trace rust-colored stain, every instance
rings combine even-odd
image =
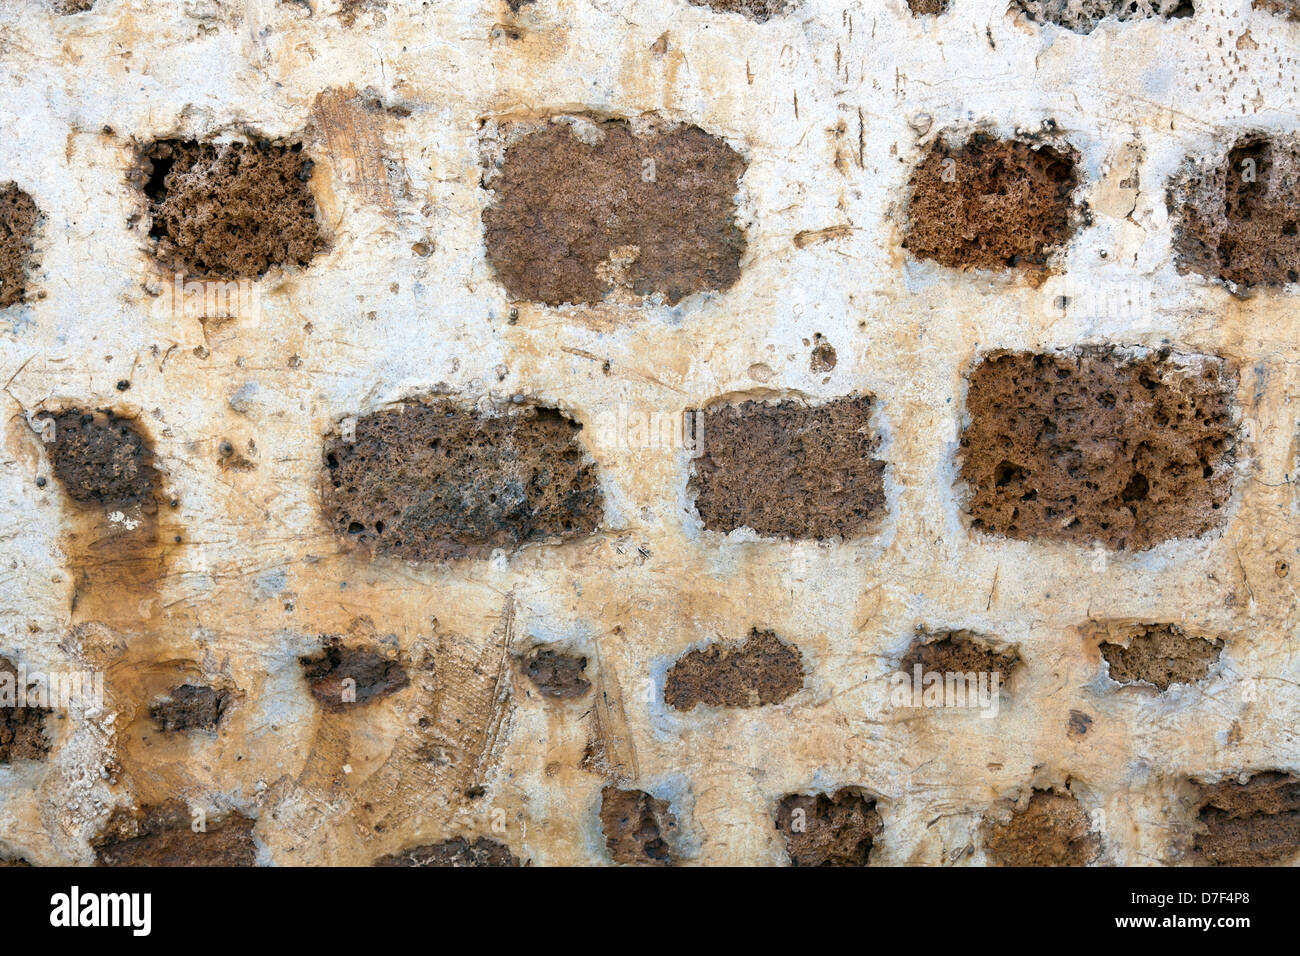
[[[350,191],[362,201],[376,205],[389,212],[393,211],[393,197],[385,161],[385,147],[382,112],[379,108],[366,104],[353,88],[324,90],[317,96],[313,109],[313,116],[320,128],[330,161]]]

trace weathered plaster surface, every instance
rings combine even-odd
[[[1084,36],[1011,18],[998,0],[957,0],[942,18],[912,19],[901,0],[846,4],[817,0],[763,24],[674,1],[539,0],[516,15],[492,1],[391,2],[342,26],[334,2],[99,0],[91,14],[57,18],[38,0],[9,2],[0,15],[0,181],[16,180],[41,206],[39,300],[1,312],[0,652],[49,669],[88,660],[109,673],[105,712],[62,716],[49,762],[0,767],[0,850],[39,863],[84,862],[110,807],[167,799],[254,814],[265,863],[367,863],[388,852],[457,835],[493,835],[538,864],[606,862],[597,809],[607,776],[671,799],[690,863],[782,863],[775,804],[785,793],[857,784],[878,795],[884,828],[873,863],[983,862],[979,822],[1000,800],[1067,778],[1102,830],[1104,863],[1174,862],[1186,840],[1178,778],[1268,768],[1299,770],[1295,574],[1280,577],[1277,562],[1295,562],[1298,360],[1295,289],[1240,298],[1173,267],[1164,186],[1187,156],[1223,152],[1237,129],[1295,129],[1300,27],[1235,0],[1204,0],[1191,20],[1110,24]],[[1249,439],[1224,533],[1132,555],[974,537],[963,527],[954,461],[966,372],[985,348],[1049,348],[1083,342],[1158,345],[1225,356],[1241,366],[1239,408]],[[731,290],[664,305],[549,308],[508,300],[485,263],[480,218],[494,120],[583,111],[663,114],[721,135],[749,160],[740,201],[750,243]],[[525,395],[561,406],[581,422],[605,482],[606,531],[588,541],[430,568],[345,552],[319,516],[320,442],[342,419],[435,387],[472,401]],[[867,391],[878,397],[890,514],[879,534],[856,543],[795,544],[705,532],[686,501],[687,453],[598,446],[595,421],[613,408],[675,413],[724,394],[763,391],[820,399]],[[306,137],[332,248],[307,270],[261,281],[257,321],[206,323],[161,309],[141,203],[126,179],[137,141],[246,133]],[[1044,285],[909,261],[900,248],[905,180],[929,138],[951,129],[1040,130],[1045,120],[1080,153],[1092,224],[1079,232]],[[158,517],[170,546],[160,576],[117,591],[91,621],[71,606],[69,511],[25,416],[53,403],[111,406],[135,414],[155,438],[166,489],[179,503]],[[918,628],[972,628],[1018,644],[1026,664],[996,717],[891,708],[887,675]],[[786,703],[756,710],[671,712],[661,702],[665,668],[684,651],[710,640],[740,640],[757,625],[801,646],[809,681]],[[1164,693],[1107,685],[1086,632],[1095,620],[1169,620],[1227,639],[1223,660],[1204,684]],[[296,662],[328,633],[392,640],[414,678],[407,691],[340,717],[316,708]],[[219,733],[164,740],[150,731],[140,703],[180,673],[227,680],[240,694]],[[530,695],[510,656],[547,641],[587,654],[595,694],[571,703]],[[1058,307],[1057,298],[1135,289],[1141,308]],[[221,441],[257,448],[249,472],[219,467]],[[809,370],[814,332],[838,351],[833,372]],[[590,741],[602,742],[608,774],[579,768]],[[1066,735],[1072,709],[1094,718],[1083,737]],[[359,109],[352,91],[384,107]]]

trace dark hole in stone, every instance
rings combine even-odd
[[[1149,483],[1146,477],[1139,473],[1135,473],[1125,486],[1121,494],[1122,501],[1141,501],[1146,498],[1149,490]]]

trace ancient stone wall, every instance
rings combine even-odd
[[[0,29],[0,859],[34,864],[771,865],[1287,863],[1300,851],[1296,561],[1300,297],[1300,21],[1293,0],[909,0],[4,0]]]

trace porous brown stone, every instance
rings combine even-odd
[[[1178,271],[1195,273],[1227,283],[1231,289],[1273,288],[1300,282],[1300,136],[1270,137],[1258,133],[1239,137],[1221,163],[1192,162],[1169,191],[1168,204],[1174,223],[1174,245]]]
[[[695,6],[706,6],[717,12],[724,13],[736,13],[758,22],[765,22],[773,17],[788,13],[798,5],[797,0],[689,0]]]
[[[851,867],[869,865],[872,848],[883,831],[883,824],[873,799],[857,788],[845,787],[832,794],[788,794],[779,801],[775,822],[776,829],[782,832],[791,865],[797,867],[834,866]]]
[[[340,20],[345,27],[351,28],[355,27],[363,12],[370,11],[378,17],[382,17],[382,13],[387,7],[387,0],[341,0],[338,15]]]
[[[48,439],[52,422],[52,441],[44,443],[55,476],[69,497],[78,502],[119,507],[151,499],[158,484],[158,473],[153,464],[154,458],[152,444],[135,422],[107,410],[99,411],[71,408],[56,412],[41,412],[36,417]]]
[[[714,643],[701,650],[692,650],[680,658],[667,672],[664,695],[666,703],[677,710],[692,710],[698,703],[716,707],[754,707],[782,702],[803,688],[804,676],[802,657],[797,646],[783,642],[773,632],[754,629],[746,640],[739,644]]]
[[[381,857],[374,862],[373,866],[388,867],[519,867],[520,862],[510,849],[502,843],[483,837],[476,838],[472,843],[462,836],[438,843],[418,846]]]
[[[1174,683],[1192,684],[1204,679],[1222,654],[1224,642],[1189,635],[1177,624],[1162,623],[1141,625],[1129,630],[1126,643],[1105,641],[1100,644],[1100,653],[1107,663],[1110,679],[1122,684],[1150,684],[1164,692]]]
[[[1236,440],[1231,408],[1238,376],[1221,358],[1198,356],[1182,362],[1163,352],[1139,350],[1133,353],[1106,347],[1082,347],[1047,353],[997,352],[986,355],[970,375],[966,406],[970,422],[961,435],[961,477],[970,491],[968,510],[975,530],[1017,539],[1064,541],[1086,546],[1099,542],[1110,549],[1140,551],[1172,538],[1197,538],[1219,527],[1233,487]]]
[[[668,802],[641,790],[625,790],[606,785],[602,791],[600,817],[608,851],[615,863],[629,865],[671,865],[674,861],[671,839],[677,824]]]
[[[811,407],[788,399],[774,404],[754,400],[717,405],[695,412],[694,433],[699,437],[703,454],[693,462],[689,489],[694,495],[696,509],[707,530],[727,532],[748,526],[761,536],[798,539],[855,538],[873,532],[885,513],[884,462],[875,457],[881,441],[870,422],[874,404],[872,396],[849,396]]]
[[[987,853],[998,865],[1038,867],[1049,866],[1085,866],[1095,861],[1101,850],[1101,835],[1092,831],[1089,816],[1072,793],[1054,790],[1035,790],[1025,806],[1014,811],[1009,822],[989,827],[986,845]]]
[[[923,673],[1000,673],[1003,683],[1021,662],[1018,650],[1013,647],[998,647],[986,638],[967,630],[956,630],[918,637],[900,660],[899,669],[909,675],[919,663]]]
[[[0,765],[9,764],[17,760],[44,760],[48,756],[51,745],[46,726],[46,715],[51,712],[46,708],[12,706],[19,703],[19,692],[30,690],[18,686],[20,675],[18,669],[10,660],[0,657],[0,687],[4,688],[0,696]],[[3,699],[12,695],[10,700]]]
[[[485,557],[495,548],[513,549],[534,541],[564,541],[595,533],[603,516],[603,500],[595,468],[577,439],[581,426],[554,409],[526,406],[498,414],[481,414],[443,399],[381,410],[357,419],[354,440],[332,437],[325,441],[323,504],[326,518],[341,537],[380,554],[421,561],[444,561],[467,557]]]
[[[1230,780],[1210,785],[1200,785],[1195,848],[1205,862],[1215,865],[1240,866],[1279,865],[1293,861],[1300,852],[1300,779],[1290,773],[1269,771],[1252,774],[1243,784]]]
[[[931,260],[949,268],[1000,270],[1016,268],[1044,269],[1052,253],[1067,243],[1075,229],[1076,207],[1072,196],[1080,183],[1076,154],[1069,147],[1009,139],[976,132],[959,145],[950,145],[940,137],[932,144],[910,177],[904,246],[915,258]]]
[[[298,143],[211,142],[160,140],[142,151],[139,174],[150,217],[149,235],[155,242],[155,257],[166,270],[187,276],[238,279],[258,279],[274,267],[306,267],[327,245],[317,215],[317,205],[308,183],[314,165]]]
[[[1031,20],[1037,22],[1049,22],[1081,34],[1090,33],[1105,20],[1124,22],[1158,19],[1166,20],[1192,17],[1194,13],[1193,0],[1014,0],[1013,7],[1022,11]]]
[[[1300,22],[1300,0],[1253,0],[1254,9],[1259,9],[1279,16],[1283,16],[1290,20]]]
[[[209,730],[215,728],[220,721],[229,705],[230,699],[228,693],[207,685],[193,685],[188,683],[174,687],[165,695],[153,701],[149,708],[149,715],[161,732],[174,732],[194,729]]]
[[[101,834],[92,842],[99,865],[117,867],[246,867],[255,865],[257,850],[252,834],[256,820],[235,811],[205,821],[196,833],[195,817],[181,800],[170,800],[156,806],[141,807],[137,810],[116,810]]]
[[[736,193],[747,163],[730,145],[692,125],[647,132],[634,132],[627,120],[596,121],[597,142],[587,142],[566,124],[555,121],[521,136],[506,149],[500,168],[488,182],[495,199],[483,212],[487,258],[511,297],[554,305],[599,303],[617,284],[644,298],[658,294],[671,305],[694,292],[724,290],[736,283],[747,240],[736,222]]]
[[[312,694],[326,709],[339,711],[376,701],[406,688],[410,682],[404,666],[374,649],[344,645],[339,637],[327,637],[320,653],[300,657],[300,663]],[[343,683],[348,680],[352,680],[351,686]],[[354,700],[344,699],[353,694]]]
[[[590,682],[583,676],[587,666],[587,658],[579,655],[567,654],[551,649],[535,649],[523,662],[524,672],[543,696],[560,699],[576,698],[585,695],[590,688]]]
[[[34,250],[34,234],[40,215],[34,200],[13,182],[0,185],[0,309],[28,300],[28,285]]]

